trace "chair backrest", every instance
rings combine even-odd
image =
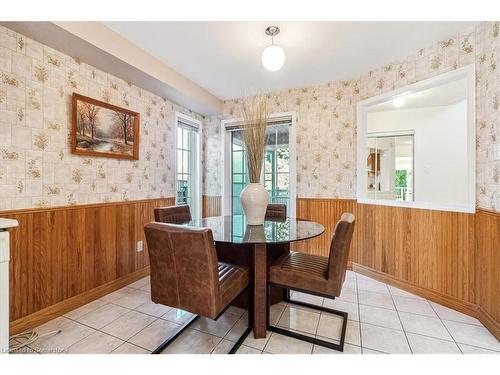
[[[172,206],[156,208],[154,210],[155,221],[157,222],[178,224],[186,222],[191,221],[192,217],[191,218],[190,210],[188,205],[179,205],[177,206]]]
[[[287,216],[286,208],[286,204],[268,204],[266,211],[265,218],[268,219],[274,219],[285,220]]]
[[[190,228],[179,225],[153,222],[146,225],[144,229],[149,253],[151,281],[151,297],[153,302],[175,307],[204,317],[215,318],[219,309],[220,300],[218,262],[212,232],[209,228]]]
[[[331,242],[329,257],[328,278],[335,286],[334,288],[337,296],[340,294],[345,277],[351,242],[353,235],[355,220],[354,214],[349,213],[343,213],[340,219],[337,223],[335,227]]]

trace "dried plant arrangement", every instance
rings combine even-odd
[[[266,140],[266,129],[268,117],[266,97],[261,95],[245,98],[242,105],[242,110],[243,124],[241,131],[247,154],[247,160],[249,179],[250,183],[259,183],[262,169]]]

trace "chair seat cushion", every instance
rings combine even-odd
[[[315,293],[325,294],[335,298],[335,288],[332,282],[327,279],[328,271],[328,258],[299,252],[291,252],[281,257],[270,267],[268,279],[270,283],[276,284],[289,287],[293,289],[298,289]]]
[[[218,264],[220,297],[221,299],[220,304],[221,310],[234,300],[250,283],[250,273],[248,268],[220,262]]]

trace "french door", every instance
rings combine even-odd
[[[201,123],[187,116],[177,113],[176,116],[176,122],[177,126],[176,133],[176,203],[178,205],[189,205],[192,218],[201,218]]]
[[[295,151],[293,127],[294,117],[292,113],[286,116],[274,116],[270,119],[266,131],[266,143],[263,169],[261,180],[269,194],[269,202],[285,204],[287,208],[287,213],[290,217],[295,215],[295,157],[293,156]],[[225,149],[224,154],[224,190],[223,209],[225,215],[237,215],[243,213],[239,197],[242,190],[248,183],[248,173],[246,161],[246,152],[241,131],[241,121],[235,120],[223,121],[223,131]]]

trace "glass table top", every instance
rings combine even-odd
[[[244,215],[234,215],[230,216],[219,216],[200,219],[194,219],[187,223],[181,224],[192,227],[206,227],[212,229],[214,240],[216,242],[241,243],[255,244],[256,243],[287,243],[312,238],[321,235],[324,231],[324,227],[318,223],[289,217],[285,220],[266,220],[263,225],[257,226],[246,225],[246,220]]]

